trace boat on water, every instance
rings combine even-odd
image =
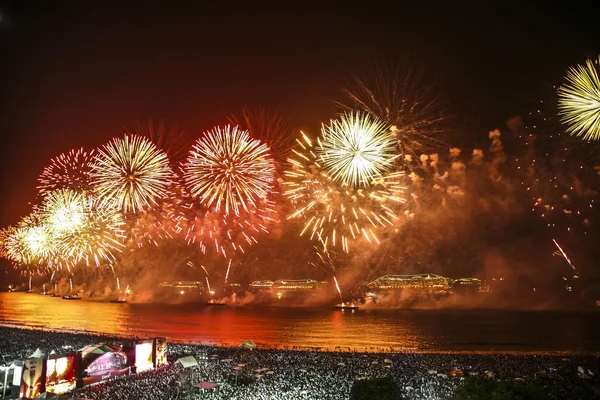
[[[61,297],[59,294],[53,293],[49,295],[51,296],[49,297]]]
[[[358,305],[354,303],[338,303],[340,304],[336,304],[335,307],[337,309],[346,310],[344,309],[353,310],[359,309],[359,305]]]
[[[206,304],[210,306],[224,306],[227,304],[223,301],[221,300],[217,300],[211,299],[207,301]]]
[[[43,291],[38,294],[42,295],[47,295],[47,293]]]
[[[127,303],[127,300],[123,299],[114,299],[109,301],[112,303]]]
[[[81,300],[81,297],[80,297],[76,295],[65,295],[61,298],[67,300]]]

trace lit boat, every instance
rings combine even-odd
[[[81,297],[80,297],[76,295],[65,295],[61,298],[67,300],[81,300]]]
[[[127,300],[123,299],[113,299],[115,300],[110,300],[111,303],[127,303]]]
[[[49,295],[51,296],[49,297],[61,297],[59,294],[53,293]]]
[[[211,299],[207,301],[206,304],[212,306],[224,306],[227,304],[223,301]]]
[[[354,310],[359,309],[359,306],[357,304],[353,303],[342,303],[334,305],[336,306],[334,308],[343,310],[345,309]]]
[[[47,293],[45,292],[41,292],[38,294],[43,295],[47,295]]]

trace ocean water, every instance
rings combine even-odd
[[[162,336],[177,340],[234,345],[250,339],[261,345],[283,347],[312,347],[326,349],[380,350],[389,348],[420,351],[505,351],[528,352],[567,351],[600,351],[600,311],[521,311],[499,310],[394,310],[360,309],[354,312],[325,308],[276,307],[272,306],[212,307],[201,304],[166,305],[158,304],[118,304],[91,300],[69,301],[37,294],[15,293],[0,293],[0,324],[62,330],[99,332],[109,334],[145,337]]]

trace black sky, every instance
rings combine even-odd
[[[244,6],[231,2],[127,2],[85,1],[59,2],[1,1],[0,6],[0,48],[2,71],[0,182],[0,228],[16,222],[31,210],[27,203],[35,201],[36,177],[52,157],[82,145],[90,149],[103,144],[138,120],[161,119],[185,128],[192,137],[224,120],[223,116],[246,105],[278,106],[302,126],[317,127],[319,122],[332,116],[332,100],[339,95],[339,86],[372,59],[417,59],[445,81],[462,121],[466,138],[500,126],[513,114],[527,114],[527,108],[546,83],[558,83],[566,67],[599,53],[600,49],[594,16],[590,9],[579,4],[544,5],[476,4],[460,7],[453,3],[440,8],[429,2],[422,7],[404,7],[401,3],[345,2],[314,5],[304,2],[298,4],[247,2]]]

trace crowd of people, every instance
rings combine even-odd
[[[465,380],[475,376],[484,376],[488,379],[506,379],[528,381],[547,386],[566,399],[592,399],[598,389],[598,375],[600,371],[600,358],[592,355],[490,354],[458,353],[372,353],[309,351],[211,346],[196,344],[168,343],[169,366],[124,377],[118,377],[77,390],[75,395],[80,398],[101,400],[106,399],[140,400],[161,399],[295,399],[348,399],[352,386],[356,380],[384,377],[392,378],[407,399],[450,399]],[[46,352],[53,350],[58,352],[65,346],[82,347],[100,342],[119,343],[123,339],[86,334],[75,334],[0,328],[1,337],[0,347],[4,360],[28,357],[37,347]],[[187,368],[175,361],[187,356],[193,356],[199,365]],[[218,384],[215,388],[202,390],[195,386],[203,381]]]

